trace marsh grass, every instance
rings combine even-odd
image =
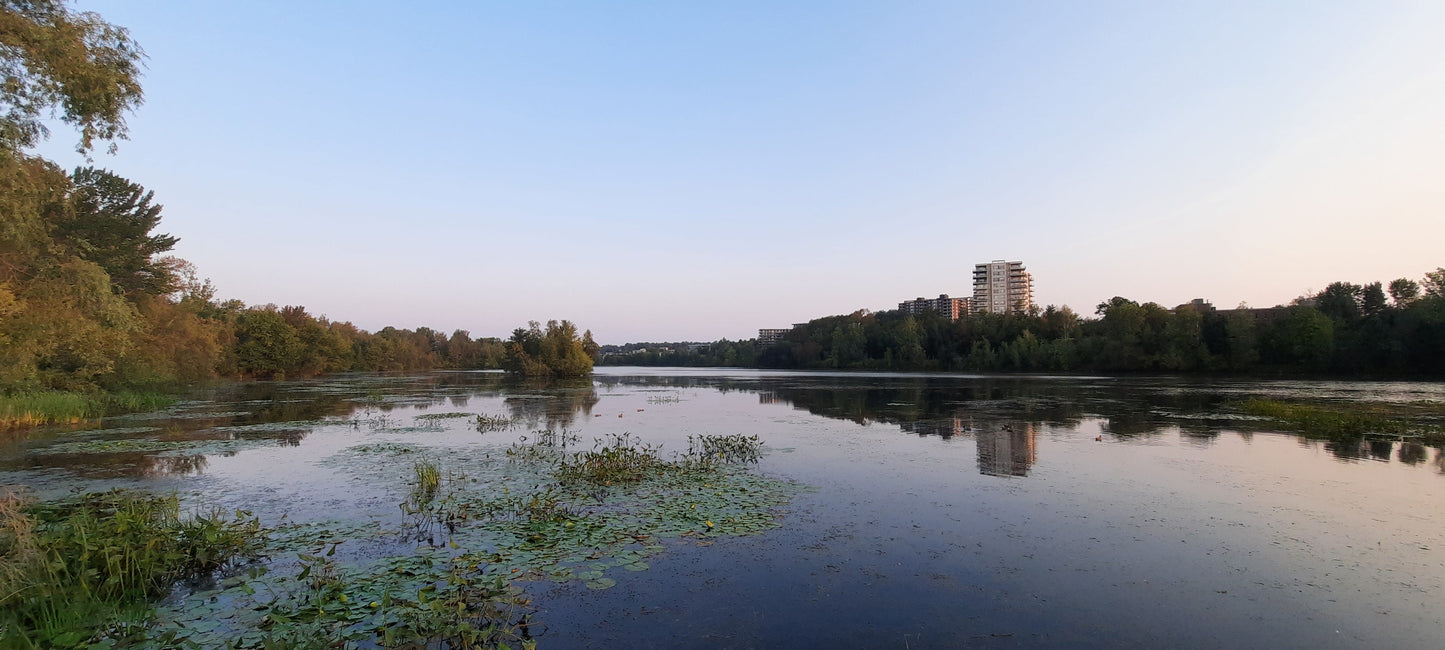
[[[1239,409],[1246,414],[1267,417],[1290,424],[1305,435],[1333,439],[1357,438],[1366,435],[1382,435],[1420,438],[1424,442],[1445,442],[1445,432],[1437,425],[1414,424],[1384,409],[1398,409],[1395,405],[1372,406],[1359,404],[1343,405],[1326,405],[1263,399],[1250,399],[1240,404]]]
[[[411,500],[418,504],[430,503],[435,497],[441,485],[441,473],[436,464],[430,460],[420,460],[413,465],[415,481],[411,495]]]
[[[173,398],[162,394],[126,392],[120,393],[85,393],[54,391],[45,391],[0,396],[0,430],[23,428],[52,424],[71,424],[120,413],[163,408],[173,402]]]
[[[215,511],[182,518],[176,496],[161,497],[125,491],[86,494],[59,502],[33,503],[10,494],[0,498],[0,620],[0,647],[75,647],[92,639],[124,637],[140,630],[150,613],[149,601],[163,595],[181,581],[205,576],[234,562],[257,555],[263,538],[259,523],[249,512],[239,511],[232,518]]]

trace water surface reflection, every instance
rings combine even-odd
[[[887,647],[1047,646],[1060,647],[1430,647],[1445,624],[1445,556],[1438,505],[1445,496],[1445,452],[1407,439],[1316,441],[1281,432],[1268,421],[1242,416],[1233,405],[1255,396],[1411,405],[1445,402],[1445,385],[1408,383],[1203,381],[1170,378],[994,377],[602,368],[592,380],[557,384],[510,381],[494,372],[340,376],[311,381],[229,384],[202,391],[164,411],[109,419],[91,426],[49,428],[0,441],[0,484],[24,484],[43,494],[121,486],[178,491],[193,504],[246,507],[269,521],[395,520],[412,453],[444,454],[458,462],[493,463],[517,437],[540,429],[569,430],[584,440],[628,433],[676,452],[695,434],[758,434],[769,444],[759,469],[812,486],[787,507],[782,528],[752,538],[671,541],[649,570],[620,577],[612,589],[597,593],[575,584],[528,583],[547,628],[540,647],[764,647],[788,644]],[[367,446],[409,450],[356,464],[348,450]],[[342,549],[357,559],[402,548],[377,542]],[[474,415],[511,419],[516,429],[477,431]]]

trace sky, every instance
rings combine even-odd
[[[1020,259],[1034,275],[1036,301],[1089,314],[1112,295],[1173,306],[1200,296],[1222,307],[1277,305],[1335,281],[1368,282],[1420,277],[1445,263],[1445,3],[1437,2],[533,2],[187,2],[87,0],[76,5],[128,30],[147,52],[144,105],[129,118],[130,139],[92,161],[153,190],[165,210],[160,230],[180,237],[176,250],[227,297],[253,304],[304,305],[312,313],[375,330],[388,325],[504,337],[528,320],[570,319],[605,343],[752,338],[758,330],[944,293],[969,297],[975,263]],[[36,151],[68,167],[82,164],[74,132],[60,128]]]

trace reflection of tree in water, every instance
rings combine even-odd
[[[1428,453],[1425,446],[1416,442],[1405,442],[1401,444],[1398,454],[1398,458],[1402,463],[1410,465],[1418,465],[1426,461]]]
[[[143,459],[141,469],[141,474],[147,477],[154,478],[173,476],[185,476],[202,473],[209,466],[207,456],[203,454],[196,454],[192,455],[164,456],[148,456]]]
[[[579,411],[585,416],[590,416],[594,405],[600,400],[591,380],[528,381],[515,387],[524,394],[505,397],[504,401],[511,417],[522,422],[530,429],[563,430],[573,425]]]

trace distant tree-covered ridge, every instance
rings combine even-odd
[[[611,365],[717,366],[773,368],[982,371],[996,372],[1207,372],[1336,376],[1445,377],[1445,272],[1444,268],[1427,273],[1420,282],[1402,278],[1389,283],[1388,299],[1382,283],[1359,285],[1336,281],[1322,291],[1277,308],[1216,310],[1206,305],[1182,305],[1174,309],[1117,297],[1099,304],[1093,318],[1081,317],[1066,307],[1050,307],[1019,314],[977,314],[952,321],[928,312],[914,317],[898,311],[862,312],[816,319],[794,329],[779,343],[763,346],[753,340],[698,343],[653,343],[603,347],[601,363]]]

